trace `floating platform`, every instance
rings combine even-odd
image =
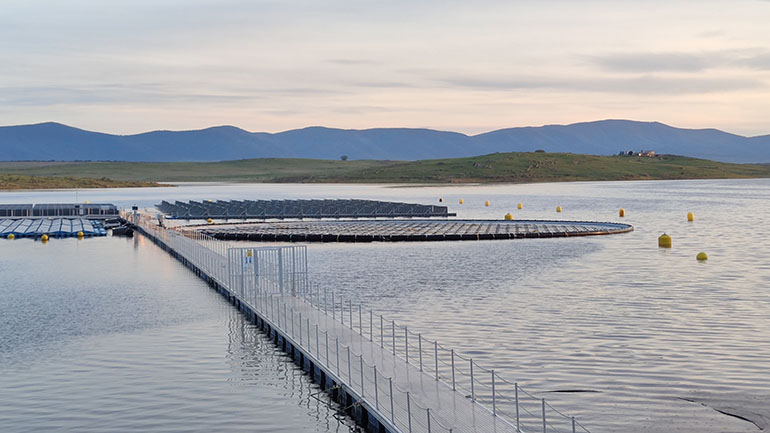
[[[84,217],[92,219],[116,218],[120,213],[115,205],[106,203],[85,204],[71,203],[43,203],[41,204],[0,204],[0,218],[35,218],[58,217]]]
[[[209,226],[195,226],[194,229],[221,240],[237,240],[291,242],[378,242],[488,240],[530,238],[548,238],[615,234],[633,231],[633,226],[627,224],[606,222],[523,220],[515,221],[485,220],[354,220],[352,221],[294,221],[207,225]]]
[[[155,206],[169,218],[178,219],[290,219],[312,218],[316,219],[327,218],[421,218],[457,216],[453,213],[448,213],[448,208],[444,206],[352,199],[331,199],[329,200],[281,200],[207,201],[199,202],[193,201],[172,203],[165,201]]]
[[[97,236],[105,236],[107,233],[101,221],[94,220],[83,218],[22,218],[20,219],[0,219],[0,238],[6,238],[12,234],[16,237],[40,237],[45,234],[51,237],[77,237],[78,232],[82,232],[86,237]]]

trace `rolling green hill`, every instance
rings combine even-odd
[[[68,177],[99,179],[107,178],[123,181],[171,182],[205,181],[210,182],[259,182],[418,183],[504,182],[509,183],[570,181],[732,178],[770,177],[770,165],[734,164],[670,155],[653,157],[617,156],[597,156],[562,153],[533,152],[529,153],[498,153],[476,157],[414,161],[354,161],[295,159],[256,159],[216,162],[145,163],[127,162],[0,162],[0,173],[29,176]]]

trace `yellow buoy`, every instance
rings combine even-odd
[[[47,242],[49,240],[49,236],[47,234],[43,234],[41,237],[41,241],[43,242]]]
[[[625,215],[625,210],[624,208],[620,208],[619,211],[619,215],[620,217],[624,217]]]
[[[672,246],[672,238],[668,235],[664,233],[658,239],[658,244],[660,248],[671,248]]]
[[[522,203],[518,203],[517,207],[520,211],[523,207],[523,204]]]
[[[696,257],[697,260],[699,261],[703,261],[708,260],[708,255],[704,252],[699,252]]]
[[[687,221],[690,222],[694,221],[694,216],[693,212],[688,212],[687,217]]]
[[[488,206],[486,207],[490,206],[490,201],[488,200],[485,201],[485,206]]]
[[[10,234],[6,237],[10,240],[11,240],[15,239],[15,235],[12,233]]]
[[[212,222],[213,224],[213,219],[211,218],[209,218],[208,217],[207,222],[211,224]]]
[[[513,220],[513,215],[511,213],[507,213],[506,215],[505,213],[504,219],[507,220]]]
[[[556,211],[557,212],[562,212],[562,208],[561,206],[557,206]]]
[[[459,201],[459,204],[463,204],[464,202],[465,201],[461,198]]]
[[[77,238],[80,239],[84,238],[84,233],[82,231],[78,231],[77,234]]]
[[[83,202],[85,203],[83,204],[89,204],[89,201],[87,200]]]

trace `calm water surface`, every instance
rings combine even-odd
[[[757,432],[758,426],[690,401],[704,395],[726,401],[736,398],[767,399],[770,387],[770,252],[767,216],[770,211],[770,180],[672,181],[396,188],[358,185],[190,185],[168,189],[79,191],[80,199],[149,206],[163,199],[299,198],[364,198],[432,203],[443,197],[450,210],[465,218],[501,218],[509,210],[518,218],[624,221],[634,225],[633,233],[605,237],[433,243],[310,245],[309,258],[313,280],[446,344],[471,354],[477,361],[554,402],[556,407],[576,416],[594,432]],[[306,387],[289,388],[282,374],[267,375],[262,356],[303,378],[248,327],[232,325],[241,318],[180,266],[166,260],[151,244],[119,248],[123,240],[88,240],[77,243],[68,259],[46,253],[69,241],[53,241],[46,246],[26,240],[0,243],[2,275],[21,271],[24,285],[2,280],[2,377],[14,376],[10,386],[0,388],[0,398],[15,402],[0,409],[0,420],[24,417],[39,411],[67,420],[85,412],[90,420],[105,416],[107,402],[127,394],[138,402],[168,396],[151,405],[158,412],[140,419],[160,423],[168,412],[209,413],[227,409],[245,424],[253,421],[255,407],[278,398],[263,388],[281,389],[282,403],[301,413],[309,413]],[[1,202],[72,201],[74,192],[0,193]],[[186,360],[171,373],[154,376],[147,388],[135,384],[131,375],[153,375],[141,367],[159,357],[173,366],[179,358]],[[233,368],[232,344],[235,327],[249,334],[235,345],[250,348],[248,368]],[[77,396],[80,402],[59,412],[41,398],[57,393]],[[214,369],[209,365],[227,358],[229,387],[222,389],[216,379],[204,380]],[[658,250],[656,239],[664,231],[673,237],[674,249]],[[317,405],[310,405],[318,414],[307,419],[329,421],[329,412]],[[706,251],[711,258],[703,264],[694,260],[698,251]],[[298,430],[322,429],[327,424],[312,422]],[[206,394],[206,399],[174,400],[190,394]],[[695,212],[695,222],[686,222],[687,211]],[[626,219],[617,217],[619,207],[626,208]],[[54,263],[57,272],[39,272]],[[40,376],[48,378],[41,390]]]
[[[297,366],[225,301],[179,263],[140,236],[130,240],[115,238],[54,240],[45,245],[29,240],[3,241],[0,250],[0,431],[5,432],[124,432],[131,431],[176,432],[248,431],[253,432],[350,432],[351,419],[339,418],[326,397]]]

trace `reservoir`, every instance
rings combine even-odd
[[[518,219],[561,219],[632,223],[634,232],[606,237],[427,243],[309,244],[310,279],[465,353],[581,420],[591,431],[710,432],[756,432],[757,424],[719,412],[731,402],[769,401],[770,374],[765,361],[770,355],[770,274],[767,215],[770,210],[770,180],[579,183],[524,185],[395,187],[360,185],[184,185],[174,188],[79,191],[81,199],[116,203],[119,207],[148,206],[167,200],[330,198],[356,198],[432,204],[441,199],[460,218],[500,219],[509,211]],[[141,236],[130,238],[57,239],[45,244],[24,239],[0,242],[0,422],[9,431],[61,430],[243,431],[348,431],[349,420],[339,417],[312,383],[229,305],[181,265]],[[75,197],[71,191],[0,192],[0,203],[62,202]],[[656,239],[663,231],[673,237],[672,250],[658,249]],[[700,250],[710,255],[706,263],[694,260]]]

